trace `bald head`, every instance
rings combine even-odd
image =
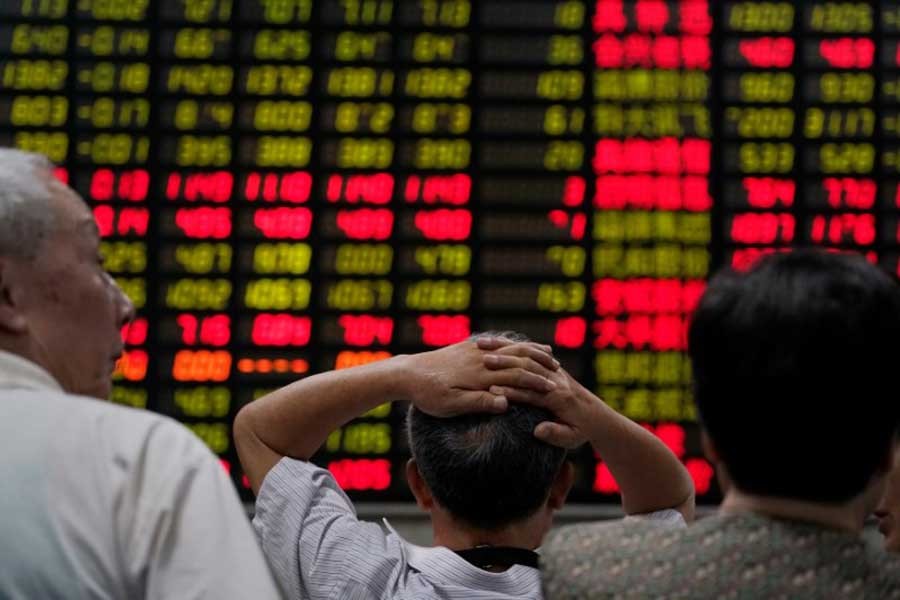
[[[51,202],[53,187],[59,184],[53,176],[53,165],[45,156],[8,148],[0,148],[0,256],[7,256],[31,260],[37,255],[43,243],[52,232],[55,221],[54,210]]]

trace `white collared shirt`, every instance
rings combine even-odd
[[[386,531],[376,524],[358,520],[352,503],[329,472],[307,462],[284,458],[267,474],[259,492],[253,524],[275,575],[290,600],[506,600],[519,599],[540,600],[542,596],[539,570],[517,564],[502,572],[489,572],[476,567],[445,547],[426,548],[410,544],[388,526]],[[679,513],[670,510],[647,516],[669,526],[685,526]]]
[[[0,351],[0,598],[12,600],[37,599],[264,599],[280,597],[232,485],[212,453],[188,430],[171,419],[89,398],[66,394],[47,372],[21,357]]]

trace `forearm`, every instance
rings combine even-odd
[[[358,416],[385,402],[404,399],[403,357],[395,357],[387,360],[349,369],[327,372],[303,379],[271,393],[243,407],[235,419],[234,438],[241,462],[254,490],[257,491],[268,471],[284,456],[306,461],[319,449],[331,432]]]
[[[694,499],[694,486],[689,474],[678,458],[653,434],[608,406],[581,385],[577,393],[592,396],[595,409],[589,423],[585,425],[584,431],[595,450],[607,466],[620,487],[623,509],[626,514],[640,514],[668,508],[679,510],[688,522],[693,519]]]

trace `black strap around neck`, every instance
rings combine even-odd
[[[485,570],[494,567],[510,567],[514,565],[521,565],[537,569],[539,555],[534,551],[521,548],[486,546],[480,546],[470,549],[455,551],[459,556],[474,566]]]

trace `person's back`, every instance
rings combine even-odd
[[[574,476],[572,464],[565,462],[565,450],[590,440],[622,485],[624,510],[660,527],[683,527],[693,514],[693,488],[689,475],[675,456],[654,435],[618,414],[572,379],[549,353],[548,346],[482,334],[475,339],[430,352],[393,357],[381,362],[307,377],[243,407],[235,422],[235,440],[241,460],[257,498],[254,525],[277,579],[291,599],[476,600],[539,600],[541,593],[536,553],[556,511],[562,507]],[[408,417],[411,459],[406,466],[406,479],[419,507],[431,517],[434,547],[416,547],[376,524],[362,522],[330,472],[308,462],[333,430],[384,402],[411,401]]]
[[[689,336],[696,400],[703,430],[704,451],[717,468],[725,497],[719,512],[682,531],[662,531],[603,524],[583,525],[554,532],[545,546],[543,588],[547,600],[600,598],[900,598],[900,561],[870,546],[860,535],[865,519],[878,500],[891,463],[892,447],[900,420],[900,405],[891,400],[896,367],[900,362],[900,286],[860,257],[800,251],[767,258],[746,274],[728,273],[714,278],[693,317]]]
[[[87,205],[69,188],[54,179],[51,164],[42,156],[0,148],[0,599],[50,599],[277,598],[279,594],[230,481],[212,453],[182,425],[157,415],[101,402],[110,395],[112,373],[123,348],[120,329],[134,317],[134,306],[104,269],[97,226]]]
[[[723,513],[700,519],[686,529],[663,529],[642,524],[595,524],[569,527],[551,534],[541,561],[544,572],[544,595],[547,600],[580,600],[600,598],[659,599],[712,599],[800,598],[812,600],[847,600],[900,598],[900,561],[864,540],[859,535],[793,519],[778,519],[751,513]]]
[[[233,496],[232,484],[207,448],[179,424],[151,413],[120,407],[94,399],[65,394],[49,375],[35,365],[7,353],[0,353],[0,514],[0,597],[7,599],[170,598],[272,597],[273,592],[246,518]],[[223,519],[214,526],[188,520],[209,509]],[[242,583],[219,575],[229,572],[249,575]],[[235,553],[235,543],[243,536],[245,553]],[[214,502],[220,506],[201,506],[201,501]],[[209,569],[210,561],[217,563],[214,571]]]

